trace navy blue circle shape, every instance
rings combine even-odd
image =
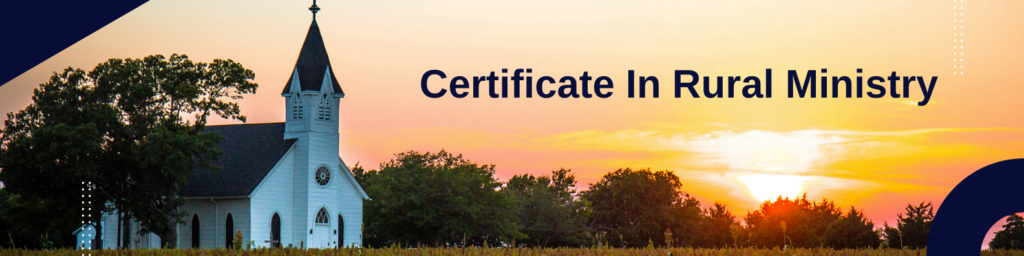
[[[930,229],[927,251],[927,255],[931,256],[954,255],[980,255],[980,249],[986,234],[992,225],[1004,217],[1020,212],[1024,212],[1024,201],[1020,196],[1020,190],[1024,180],[1024,159],[1012,159],[989,165],[973,173],[963,180],[949,193],[940,206]]]

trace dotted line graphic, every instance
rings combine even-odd
[[[953,48],[955,49],[954,53],[954,70],[953,74],[956,75],[958,74],[963,75],[964,61],[963,54],[964,42],[963,35],[964,37],[963,29],[964,31],[963,21],[964,23],[963,14],[964,16],[963,9],[964,9],[963,0],[952,0],[956,4],[960,5],[953,5],[954,13],[953,25],[954,33],[953,31],[954,38],[953,40],[954,44]],[[958,68],[960,72],[956,72]],[[959,51],[955,50],[959,48]]]
[[[94,230],[91,220],[92,220],[91,214],[92,208],[91,210],[92,201],[91,194],[93,190],[93,184],[90,182],[82,182],[83,186],[82,191],[82,216],[83,220],[82,223],[85,228],[81,233],[80,231],[80,236],[93,241],[92,243],[95,243],[93,235],[88,232]],[[91,250],[91,248],[85,248],[85,244],[82,244],[80,249],[87,250]],[[83,253],[82,256],[91,256],[91,253]]]

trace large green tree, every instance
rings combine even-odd
[[[405,246],[450,246],[510,243],[514,239],[524,239],[515,216],[515,198],[510,194],[499,191],[502,185],[494,176],[494,165],[481,165],[443,150],[437,153],[421,153],[412,151],[396,154],[394,159],[380,165],[380,170],[363,171],[359,167],[354,173],[371,199],[364,204],[365,237],[364,242],[369,246],[377,247],[398,244]]]
[[[576,182],[575,176],[567,169],[553,170],[550,176],[535,176],[528,174],[512,176],[503,191],[515,196],[517,204],[516,215],[526,238],[517,241],[518,244],[534,247],[579,247],[586,242],[587,221],[590,215],[589,202],[577,199]]]
[[[899,213],[896,227],[889,226],[886,222],[883,226],[882,230],[889,247],[898,248],[905,247],[913,249],[924,248],[927,246],[928,236],[932,222],[935,216],[931,202],[923,202],[917,205],[908,204],[905,213]]]
[[[659,246],[666,246],[666,234],[673,233],[672,246],[694,246],[698,243],[695,236],[684,236],[698,233],[702,216],[699,203],[681,191],[682,185],[678,177],[672,171],[652,171],[648,169],[634,170],[626,167],[604,175],[601,180],[582,193],[582,197],[591,202],[593,210],[591,225],[597,229],[607,232],[607,240],[612,246],[642,247],[652,243]]]
[[[989,243],[989,247],[992,249],[1019,249],[1024,248],[1024,218],[1017,214],[1013,214],[1008,217],[1005,225],[1002,226],[1002,230],[995,232],[995,236]]]
[[[49,203],[52,211],[90,216],[98,223],[101,213],[116,208],[122,213],[141,222],[141,232],[155,232],[165,245],[175,245],[174,225],[182,221],[177,207],[180,202],[176,194],[184,184],[189,171],[196,167],[219,170],[216,161],[221,153],[215,146],[221,137],[216,133],[201,133],[211,115],[245,121],[235,100],[241,99],[243,94],[255,93],[257,84],[251,82],[255,74],[234,61],[217,59],[210,63],[192,62],[187,56],[175,54],[167,58],[159,54],[139,59],[111,59],[98,65],[88,72],[78,69],[68,68],[54,75],[34,91],[32,104],[20,111],[8,115],[0,142],[0,164],[3,168],[0,178],[10,192],[29,202]],[[81,191],[88,183],[93,204],[81,211]],[[49,221],[81,225],[82,218],[55,215]]]
[[[17,113],[8,113],[0,143],[0,164],[3,168],[0,179],[5,185],[4,191],[10,200],[3,206],[12,208],[4,217],[15,224],[9,229],[31,232],[30,237],[55,232],[68,234],[84,223],[84,217],[90,214],[97,216],[104,204],[98,203],[109,197],[102,193],[93,193],[93,211],[84,211],[82,196],[86,183],[93,181],[94,174],[103,171],[106,153],[101,146],[107,142],[105,133],[116,121],[116,112],[113,107],[101,103],[103,97],[90,88],[83,85],[88,78],[84,71],[69,68],[60,73],[54,73],[50,80],[35,89],[32,104]],[[62,236],[60,246],[74,245],[74,237]],[[31,245],[36,243],[27,241],[15,241],[15,244]],[[36,211],[35,206],[45,207],[51,211]]]

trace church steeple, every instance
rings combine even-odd
[[[293,71],[297,74],[291,76],[283,90],[282,95],[291,93],[293,85],[297,83],[300,87],[298,91],[320,91],[326,77],[329,75],[330,85],[336,95],[343,96],[344,94],[333,71],[318,25],[316,21],[316,14],[320,10],[315,1],[309,9],[313,14],[313,20],[310,26],[301,49]],[[293,81],[297,75],[298,81]]]

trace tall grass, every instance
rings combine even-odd
[[[819,255],[838,256],[916,256],[925,255],[925,250],[875,249],[862,249],[836,250],[824,248],[796,249],[754,249],[750,248],[730,249],[653,248],[637,249],[598,248],[594,249],[570,248],[543,249],[539,248],[438,248],[403,249],[396,248],[362,249],[273,249],[239,250],[215,249],[204,250],[182,249],[140,250],[108,250],[92,251],[70,250],[34,250],[0,249],[0,255],[21,256],[78,256],[82,255],[105,256],[262,256],[309,255],[343,256],[350,255],[378,255],[387,256],[410,255],[422,256],[431,255],[524,256],[558,256],[611,255],[634,256],[663,255],[686,256],[727,256],[738,255],[761,256]],[[1024,256],[1024,250],[986,250],[979,253],[984,256],[1001,256],[1005,255]]]

